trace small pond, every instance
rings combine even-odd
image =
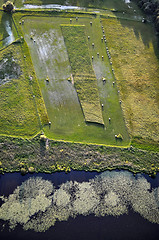
[[[156,239],[159,232],[159,173],[155,179],[153,179],[146,175],[140,174],[134,175],[127,171],[107,171],[102,173],[78,171],[72,171],[67,174],[63,173],[43,174],[42,173],[22,176],[18,173],[8,173],[0,176],[0,195],[2,196],[0,201],[0,239],[43,239],[73,239],[90,239],[96,240],[111,239],[115,240],[124,239],[141,239]]]

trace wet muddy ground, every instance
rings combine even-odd
[[[7,82],[11,81],[11,79],[18,79],[22,73],[21,70],[21,69],[17,62],[13,57],[11,54],[3,58],[0,62],[0,85],[5,84]]]

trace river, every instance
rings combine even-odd
[[[110,239],[117,240],[122,239],[137,240],[156,239],[159,231],[159,173],[155,179],[151,179],[148,175],[139,174],[135,175],[127,171],[107,171],[102,173],[78,171],[72,171],[67,174],[63,173],[43,174],[42,173],[22,176],[18,173],[9,173],[0,176],[0,195],[5,197],[1,200],[0,215],[0,235],[1,239],[45,239],[79,239],[102,239]]]

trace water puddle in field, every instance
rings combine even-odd
[[[12,30],[11,25],[9,20],[6,20],[5,22],[5,26],[6,32],[7,32],[9,36],[4,39],[3,42],[3,46],[6,46],[13,42],[15,40]]]
[[[21,74],[21,69],[19,65],[16,60],[15,60],[11,54],[7,55],[0,61],[0,85],[2,85],[8,82],[12,79],[18,79]]]
[[[54,4],[39,5],[25,4],[24,3],[24,8],[27,9],[53,9],[66,10],[81,9],[82,9],[82,8],[75,6],[69,6]]]
[[[127,4],[131,3],[131,1],[129,0],[125,0],[123,1]]]
[[[86,6],[78,6],[68,5],[50,4],[37,5],[29,4],[24,4],[24,8],[23,6],[22,9],[49,9],[66,10],[64,11],[71,10],[80,10],[92,12],[97,13],[104,13],[108,11],[105,9],[100,8],[99,10],[100,6],[94,5],[93,4],[94,8]],[[138,8],[134,3],[129,0],[122,0],[120,1],[124,1],[125,4],[127,9],[125,14],[124,9],[123,12],[124,15],[121,17],[131,18],[138,21],[142,20],[143,16],[142,16],[141,12],[138,12]],[[120,10],[119,10],[119,14],[117,13],[120,18],[121,16]],[[116,10],[118,10],[118,5],[117,8]]]

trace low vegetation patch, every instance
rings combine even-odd
[[[70,63],[72,69],[75,87],[77,91],[78,95],[83,111],[85,118],[86,121],[90,122],[94,122],[102,124],[104,124],[99,98],[97,83],[97,81],[93,70],[91,61],[88,48],[87,39],[85,33],[85,26],[81,26],[75,25],[71,26],[61,25],[62,30],[69,57]]]

